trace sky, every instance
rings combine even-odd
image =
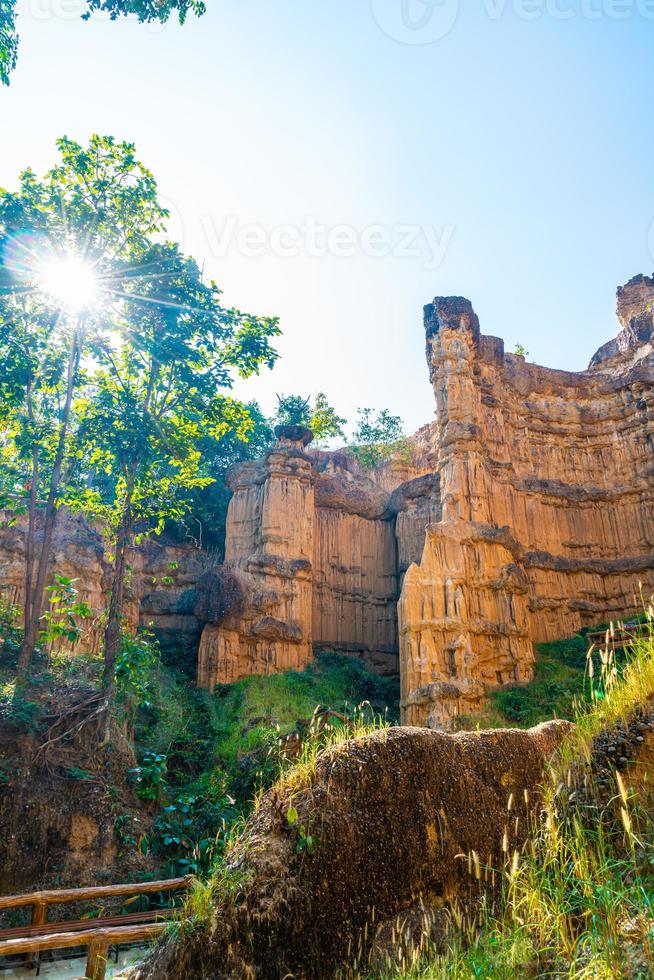
[[[28,165],[42,173],[55,162],[54,140],[64,134],[83,142],[93,131],[133,141],[140,159],[153,171],[171,215],[170,232],[222,287],[226,304],[253,313],[278,315],[283,332],[276,369],[237,387],[237,394],[273,410],[276,393],[326,393],[341,415],[351,419],[360,405],[391,409],[411,432],[434,417],[434,401],[425,364],[422,307],[437,295],[465,295],[478,312],[483,332],[503,337],[509,351],[520,342],[538,363],[574,371],[585,367],[594,350],[616,333],[615,289],[634,275],[654,269],[654,56],[654,0],[207,0],[207,15],[166,26],[78,19],[84,0],[19,0],[20,61],[9,88],[0,90],[0,187],[14,188],[19,171]]]

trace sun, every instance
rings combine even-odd
[[[81,258],[73,256],[51,258],[44,266],[39,282],[39,289],[50,296],[63,308],[75,314],[92,305],[98,298],[98,282],[92,266]]]

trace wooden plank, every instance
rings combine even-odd
[[[153,939],[162,933],[168,927],[168,923],[151,923],[151,924],[114,927],[43,936],[2,941],[0,943],[0,956],[9,956],[55,949],[62,949],[83,946],[87,946],[93,940],[104,942],[110,945],[128,943]]]
[[[164,909],[124,915],[117,915],[93,919],[68,920],[60,922],[52,922],[46,923],[42,926],[22,926],[0,929],[0,941],[69,932],[78,931],[86,931],[115,926],[125,926],[134,924],[151,923],[169,919],[174,915],[175,909]]]
[[[193,874],[181,878],[139,883],[121,884],[74,889],[46,890],[21,895],[5,896],[0,896],[0,909],[29,906],[44,901],[46,905],[115,897],[156,893],[160,891],[168,891],[188,888],[194,879]]]

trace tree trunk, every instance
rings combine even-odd
[[[127,483],[123,510],[116,538],[114,574],[106,628],[104,636],[104,656],[103,689],[107,703],[107,720],[114,702],[116,690],[115,673],[116,662],[120,646],[128,550],[131,544],[132,524],[131,504],[135,478],[134,468]]]
[[[36,526],[36,510],[38,487],[39,457],[38,445],[34,443],[32,449],[31,481],[29,494],[28,515],[28,524],[26,537],[23,620],[25,626],[30,622],[32,611],[32,601],[34,554],[34,545]],[[32,377],[30,376],[27,387],[27,413],[31,423],[34,419],[32,396]]]
[[[49,491],[45,510],[42,547],[37,565],[36,581],[33,586],[28,620],[24,623],[24,634],[19,653],[17,674],[19,682],[24,682],[27,674],[37,641],[50,557],[51,546],[58,513],[58,500],[65,449],[65,444],[71,412],[73,395],[80,356],[79,331],[77,326],[72,335],[68,362],[66,394],[59,432],[56,454],[51,475]]]

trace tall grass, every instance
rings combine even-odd
[[[647,769],[609,766],[600,786],[596,778],[598,736],[609,746],[616,725],[623,725],[641,709],[649,709],[654,695],[654,613],[650,604],[642,636],[634,642],[622,666],[617,665],[614,646],[615,627],[608,629],[605,643],[589,655],[587,670],[588,698],[577,706],[576,728],[553,765],[546,784],[544,808],[522,853],[507,855],[505,867],[496,869],[503,877],[502,898],[492,907],[487,904],[464,934],[453,927],[446,948],[426,953],[408,950],[402,965],[361,976],[393,978],[401,976],[416,980],[537,977],[570,978],[654,978],[654,783],[647,780]],[[654,731],[645,735],[644,748],[653,754],[650,766],[654,773]]]

